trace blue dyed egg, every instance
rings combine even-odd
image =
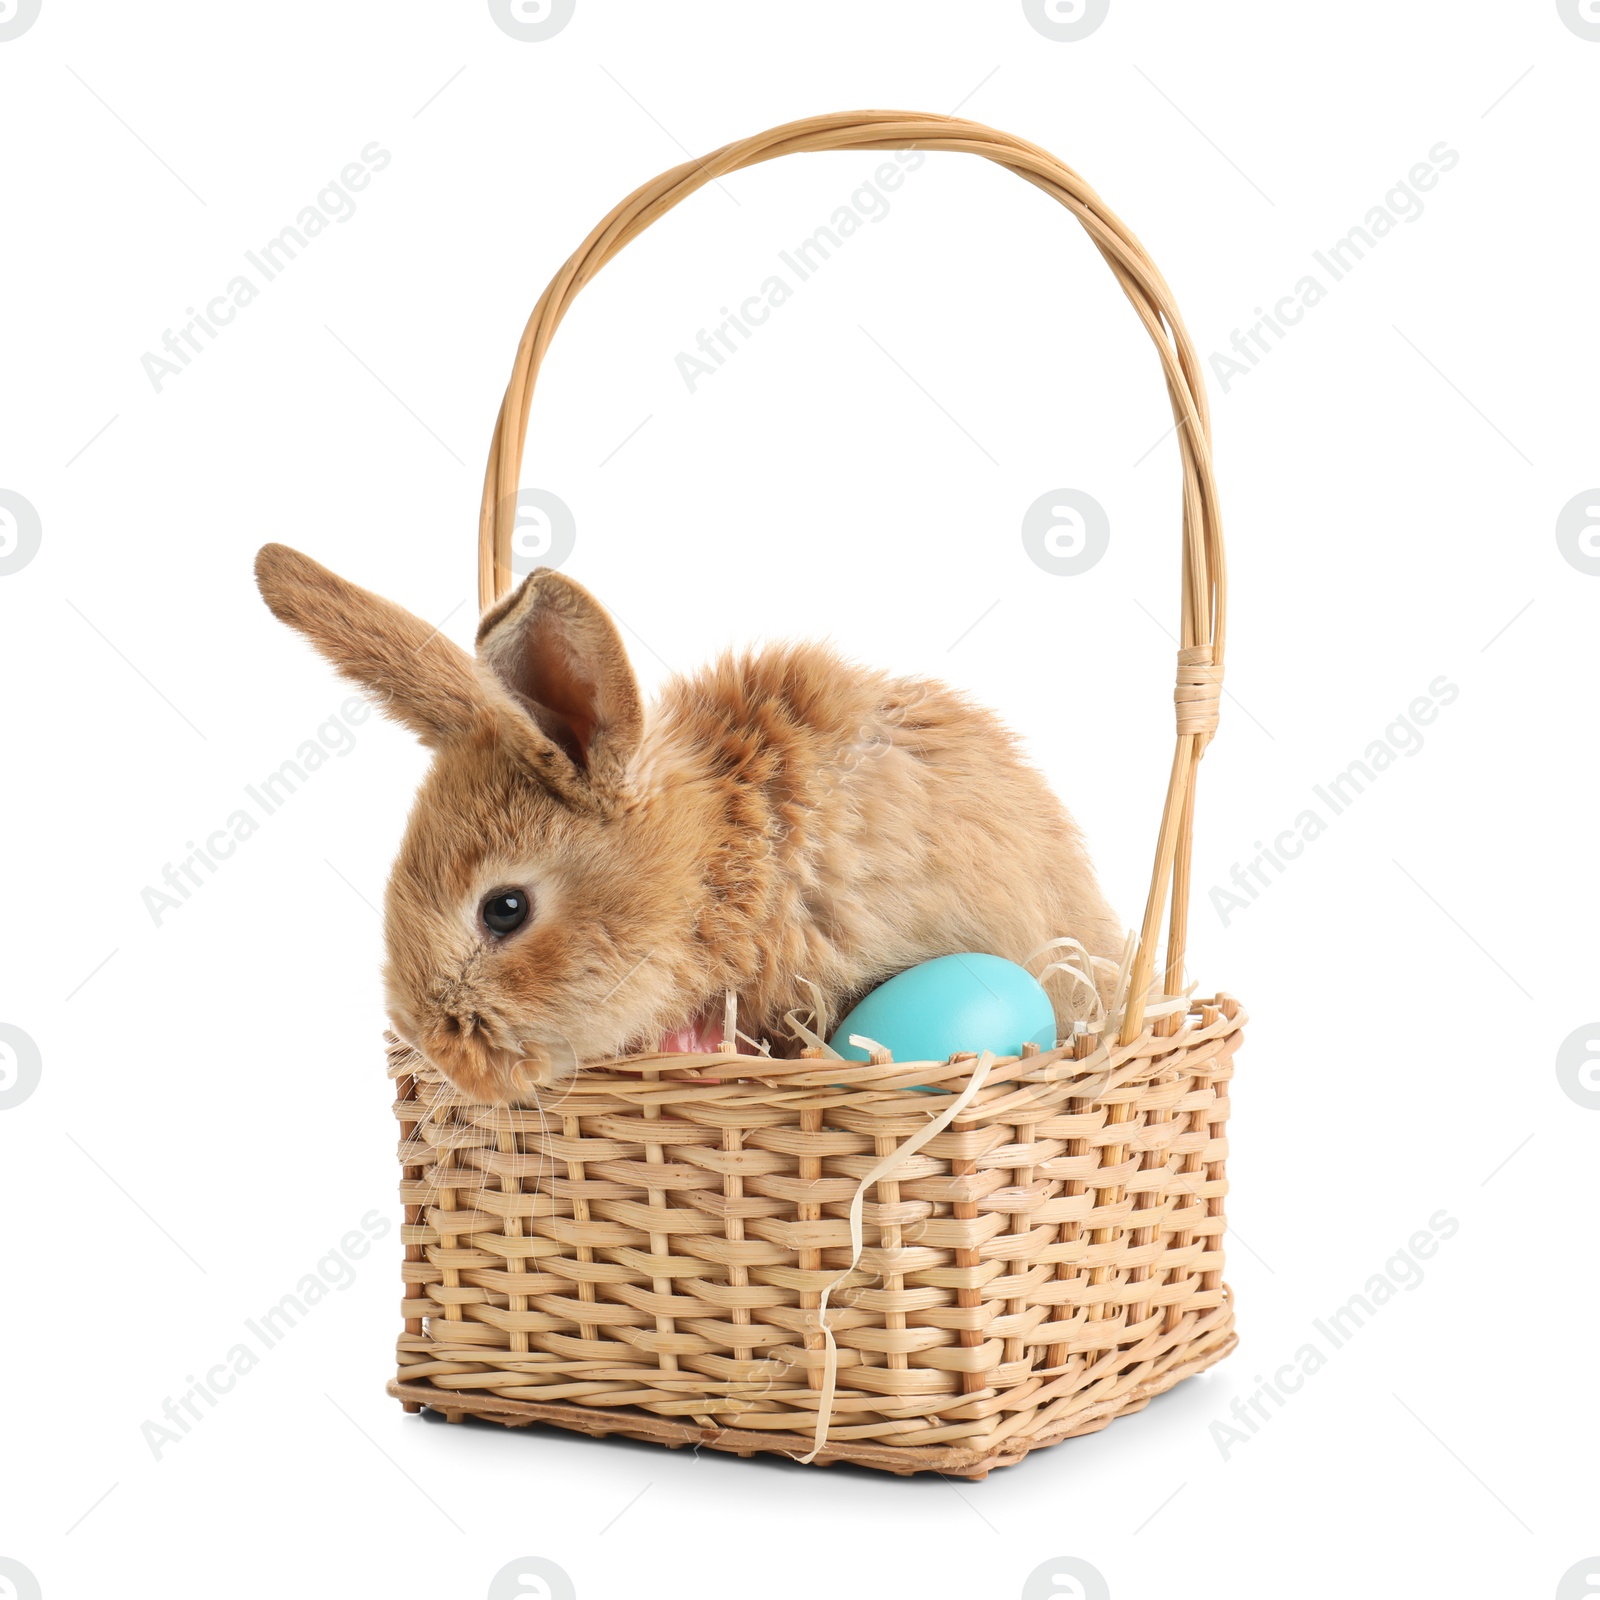
[[[1018,1056],[1024,1043],[1031,1042],[1048,1051],[1056,1043],[1054,1011],[1050,999],[1037,980],[1021,966],[990,954],[964,953],[929,960],[895,976],[867,995],[840,1023],[830,1043],[848,1061],[867,1062],[869,1053],[849,1043],[852,1034],[868,1037],[890,1051],[896,1062],[945,1061],[955,1053],[989,1051],[998,1056]]]

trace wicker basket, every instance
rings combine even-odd
[[[480,538],[480,597],[485,608],[509,589],[516,490],[533,385],[549,340],[580,288],[649,223],[718,176],[793,151],[914,148],[984,155],[1072,210],[1108,262],[1157,346],[1176,418],[1184,481],[1183,596],[1176,749],[1143,924],[1121,1003],[1103,1027],[1048,1052],[933,1063],[784,1061],[746,1055],[657,1055],[586,1064],[572,1081],[515,1107],[471,1104],[409,1047],[391,1042],[405,1203],[405,1325],[392,1392],[407,1408],[727,1450],[975,1477],[1065,1437],[1094,1431],[1226,1355],[1236,1341],[1223,1261],[1227,1088],[1244,1016],[1236,1000],[1181,997],[1195,770],[1216,724],[1223,644],[1223,554],[1200,366],[1165,284],[1131,233],[1075,173],[1041,149],[979,124],[928,114],[865,111],[793,122],[682,165],[638,189],[600,223],[547,288],[525,330],[489,457]],[[1171,890],[1165,970],[1155,975],[1155,950]]]

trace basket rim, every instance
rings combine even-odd
[[[575,1074],[556,1085],[532,1089],[532,1099],[487,1103],[466,1097],[417,1048],[386,1029],[389,1079],[411,1078],[435,1088],[459,1110],[476,1107],[489,1112],[546,1114],[558,1106],[571,1115],[586,1115],[583,1098],[622,1097],[642,1105],[735,1099],[748,1106],[752,1094],[781,1096],[783,1106],[849,1105],[859,1096],[890,1100],[918,1113],[917,1122],[933,1117],[969,1086],[982,1058],[962,1052],[943,1062],[851,1062],[819,1058],[813,1051],[789,1060],[733,1052],[699,1053],[645,1052],[581,1064]],[[1190,1000],[1176,1027],[1166,1028],[1164,1017],[1145,1027],[1134,1041],[1080,1034],[1078,1043],[1017,1055],[991,1057],[984,1085],[962,1118],[976,1120],[1004,1099],[1006,1114],[1016,1114],[1016,1094],[1071,1083],[1073,1097],[1105,1098],[1138,1077],[1142,1063],[1181,1049],[1237,1038],[1250,1016],[1236,996],[1223,992]],[[738,1067],[714,1081],[704,1076],[708,1068]]]

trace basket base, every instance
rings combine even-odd
[[[811,1440],[796,1433],[771,1433],[733,1429],[710,1429],[691,1423],[676,1422],[634,1409],[605,1410],[567,1403],[508,1400],[485,1395],[470,1399],[454,1391],[447,1395],[426,1383],[408,1384],[392,1378],[386,1392],[403,1402],[408,1413],[431,1408],[457,1423],[466,1415],[516,1428],[539,1423],[602,1438],[614,1434],[677,1449],[686,1445],[749,1457],[764,1452],[798,1459],[811,1449]],[[981,1481],[993,1469],[1016,1464],[1032,1451],[1103,1429],[1110,1421],[1142,1410],[1154,1397],[1228,1356],[1239,1340],[1231,1329],[1223,1340],[1128,1392],[1115,1407],[1048,1433],[1007,1438],[1000,1449],[989,1452],[971,1449],[842,1443],[825,1445],[813,1464],[824,1465],[844,1461],[906,1477],[923,1471]]]

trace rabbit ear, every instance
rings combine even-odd
[[[378,698],[384,711],[412,730],[427,746],[438,747],[472,729],[491,709],[470,656],[424,621],[391,602],[350,583],[308,557],[282,544],[268,544],[259,551],[254,570],[265,603],[279,619],[303,634],[344,675]]]
[[[478,657],[552,741],[594,782],[613,784],[620,780],[640,740],[644,716],[637,682],[615,624],[588,590],[556,570],[541,568],[530,574],[520,587],[484,614],[477,637]]]

